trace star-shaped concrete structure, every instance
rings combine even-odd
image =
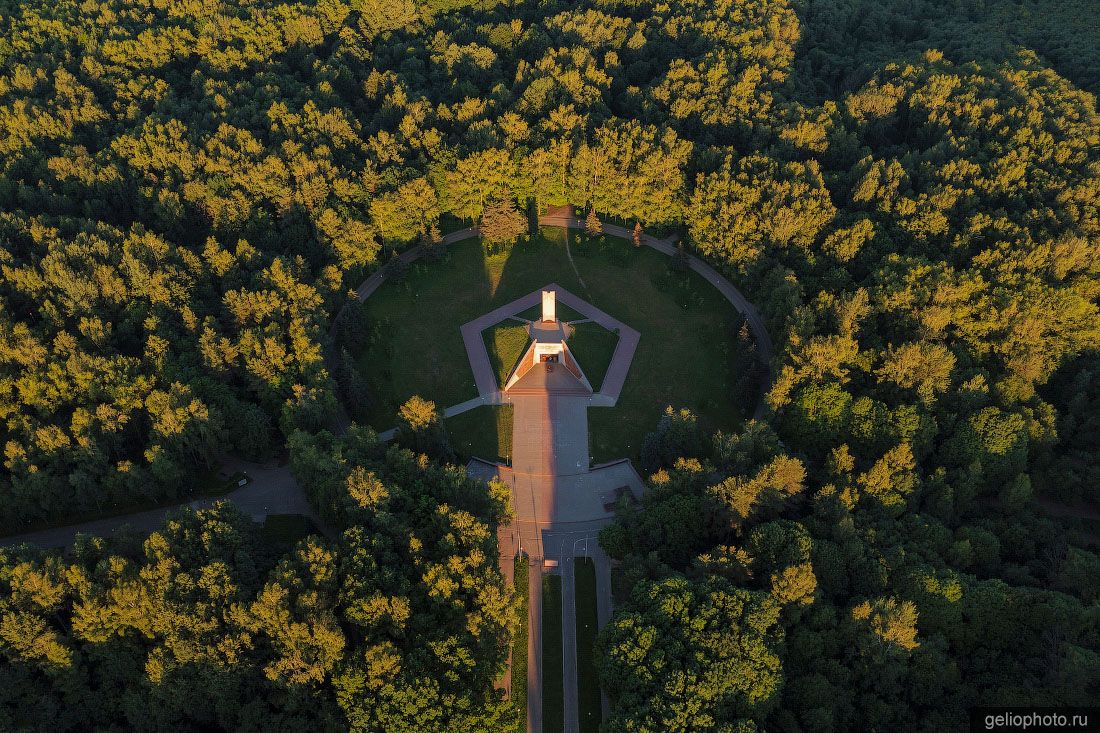
[[[486,480],[499,479],[511,489],[514,521],[498,529],[501,571],[506,578],[512,578],[512,559],[522,552],[529,560],[529,604],[528,731],[541,731],[542,616],[542,572],[561,572],[563,608],[574,608],[573,558],[582,554],[593,559],[597,581],[597,617],[607,620],[611,613],[610,564],[597,539],[599,529],[614,519],[614,505],[625,497],[637,502],[643,493],[643,482],[627,458],[591,467],[588,438],[587,408],[616,405],[641,336],[637,331],[556,284],[550,284],[462,326],[462,334],[479,393],[476,402],[514,405],[511,466],[473,458],[467,468],[469,474]],[[598,392],[594,392],[581,364],[574,358],[567,344],[570,327],[555,316],[555,301],[560,302],[620,337]],[[532,342],[504,385],[499,385],[483,340],[484,330],[526,311],[543,300],[543,318],[527,323]],[[571,611],[562,615],[563,679],[566,690],[576,689],[576,619]],[[575,719],[575,698],[567,695],[567,715]]]
[[[535,558],[555,556],[549,534],[582,532],[592,534],[613,517],[615,501],[626,494],[640,499],[643,483],[627,458],[597,466],[590,466],[587,415],[588,407],[611,407],[617,403],[641,335],[634,329],[553,282],[462,326],[462,335],[481,398],[488,403],[514,405],[511,466],[475,459],[467,466],[470,474],[486,479],[499,478],[512,488],[515,519],[509,530],[515,546]],[[554,314],[554,302],[561,302],[583,316],[620,336],[599,392],[594,392],[583,370],[566,345],[569,329]],[[543,320],[529,323],[532,342],[502,389],[491,366],[482,331],[530,309],[545,299],[550,311],[544,306]]]
[[[463,325],[461,331],[481,402],[503,404],[507,401],[492,367],[482,336],[483,331],[506,320],[513,318],[541,302],[543,292],[553,292],[556,301],[564,304],[588,319],[619,336],[619,340],[599,391],[592,395],[589,404],[593,406],[613,407],[620,394],[640,338],[639,332],[555,283],[550,284],[519,298]]]

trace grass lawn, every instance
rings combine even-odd
[[[528,636],[529,590],[528,585],[529,563],[527,557],[516,557],[514,563],[514,577],[513,586],[519,600],[517,611],[516,628],[512,649],[511,680],[511,701],[519,716],[519,723],[516,733],[527,733],[527,687],[528,665]]]
[[[590,382],[594,390],[599,391],[604,377],[612,359],[619,337],[596,323],[577,324],[568,340],[568,346]]]
[[[574,562],[575,576],[575,598],[579,724],[580,733],[598,733],[602,716],[600,688],[594,655],[594,646],[598,629],[595,565],[590,558],[576,558]]]
[[[546,575],[543,579],[543,614],[542,618],[543,636],[542,682],[543,692],[543,729],[545,733],[559,733],[564,730],[563,660],[562,637],[562,604],[561,575]]]
[[[367,422],[380,431],[394,426],[398,406],[415,393],[432,400],[441,408],[476,397],[476,390],[459,329],[462,324],[553,281],[639,331],[642,337],[617,407],[590,409],[589,420],[593,455],[597,462],[638,455],[644,435],[653,429],[668,404],[694,410],[707,430],[735,428],[754,405],[733,392],[731,325],[737,313],[725,299],[697,274],[669,271],[669,258],[647,247],[634,249],[628,242],[610,237],[593,240],[559,228],[543,227],[539,236],[518,242],[509,252],[487,255],[479,241],[469,240],[450,246],[442,263],[415,262],[402,282],[386,282],[364,305],[373,334],[371,342],[359,357],[362,371],[370,380],[377,403]],[[583,286],[565,254],[566,236],[572,237],[571,249]],[[510,445],[510,436],[497,435],[493,441],[478,437],[469,441]],[[497,421],[481,416],[473,420],[489,430]],[[592,380],[587,362],[599,357],[577,355]]]
[[[318,533],[312,522],[308,517],[298,514],[270,514],[266,518],[261,529],[261,535],[264,540],[270,543],[293,544],[311,534]]]
[[[452,446],[458,455],[466,459],[473,457],[504,463],[511,461],[513,405],[500,405],[480,406],[461,414],[445,419],[444,423]]]
[[[530,341],[525,325],[514,321],[507,321],[484,331],[483,336],[489,358],[498,379],[499,387],[503,388],[519,360],[523,355]]]

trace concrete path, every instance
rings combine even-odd
[[[557,299],[607,330],[618,334],[619,338],[610,363],[606,372],[598,395],[612,402],[612,406],[618,400],[640,338],[640,333],[596,307],[560,287],[555,285]]]
[[[377,290],[389,275],[389,267],[385,265],[362,282],[356,290],[359,300],[365,300]],[[478,236],[479,232],[476,227],[469,227],[449,233],[443,237],[443,246]],[[407,265],[420,258],[424,254],[423,246],[419,245],[397,255],[399,260]]]
[[[302,489],[287,466],[262,465],[230,457],[222,462],[222,471],[229,474],[241,471],[253,479],[249,484],[220,497],[206,498],[171,506],[1,538],[0,546],[16,546],[24,543],[46,548],[71,546],[78,534],[106,536],[125,527],[146,534],[162,528],[167,514],[185,506],[197,509],[210,508],[220,501],[231,501],[243,512],[256,521],[262,521],[270,514],[299,514],[307,516],[327,536],[334,538],[334,534],[317,516]]]
[[[542,733],[542,577],[544,560],[555,560],[562,577],[563,711],[566,732],[575,733],[579,730],[579,697],[576,663],[576,601],[573,559],[578,553],[592,556],[597,570],[597,616],[601,627],[611,616],[610,565],[598,542],[598,531],[614,518],[613,504],[622,490],[640,498],[644,484],[628,459],[591,467],[588,446],[587,410],[594,396],[556,388],[550,379],[519,382],[521,394],[505,393],[502,398],[514,404],[512,466],[505,466],[478,459],[469,462],[468,474],[486,480],[498,478],[510,487],[514,519],[509,526],[498,530],[502,556],[525,551],[531,559],[529,617],[528,732]],[[568,304],[579,309],[584,303]]]
[[[445,418],[485,405],[515,404],[518,398],[506,395],[502,390],[486,349],[483,334],[486,329],[529,309],[541,301],[541,292],[548,290],[554,291],[558,300],[584,316],[586,322],[593,322],[618,335],[618,340],[599,392],[585,397],[588,407],[612,407],[617,403],[640,339],[639,332],[553,282],[544,287],[501,306],[461,326],[460,330],[479,396],[444,409],[443,414]],[[379,433],[379,438],[384,441],[393,440],[397,429],[392,428]],[[342,432],[346,427],[346,416],[341,418]],[[583,437],[587,441],[587,432]]]
[[[597,617],[599,629],[611,618],[610,564],[598,541],[598,529],[607,522],[603,522],[590,528],[564,531],[551,530],[546,533],[547,552],[559,563],[559,570],[562,580],[563,694],[565,733],[579,733],[579,684],[577,670],[577,645],[575,559],[585,557],[591,557],[595,566],[597,587]],[[604,698],[603,709],[605,720],[609,711]]]
[[[592,556],[596,567],[597,587],[597,617],[601,626],[611,618],[610,565],[607,557],[598,544],[598,531],[614,519],[613,504],[619,492],[628,491],[640,499],[644,484],[627,459],[589,468],[587,417],[589,395],[556,393],[552,389],[541,394],[505,395],[515,405],[513,435],[513,466],[505,466],[481,460],[470,461],[468,474],[484,479],[499,478],[511,488],[514,521],[504,531],[510,544],[501,552],[525,551],[532,559],[529,622],[529,652],[528,695],[528,732],[541,733],[542,712],[541,667],[541,584],[543,560],[556,560],[562,577],[563,711],[566,733],[579,731],[579,695],[577,678],[576,605],[573,558],[579,554]]]
[[[480,406],[493,403],[494,395],[487,397],[479,396],[458,404],[448,407],[443,410],[444,417],[451,417],[468,411]]]
[[[443,417],[448,418],[468,411],[480,406],[491,404],[498,404],[498,401],[494,401],[494,397],[490,396],[489,398],[479,396],[458,404],[448,407],[443,410]],[[383,441],[391,441],[396,435],[397,428],[392,428],[378,433],[378,438]]]
[[[554,291],[556,299],[584,316],[586,321],[594,322],[607,330],[618,334],[619,339],[595,402],[594,406],[612,406],[617,402],[640,338],[639,332],[555,283],[549,283],[543,287],[495,309],[465,324],[460,327],[468,358],[480,397],[492,404],[499,404],[509,401],[500,391],[495,371],[492,367],[482,334],[485,330],[526,310],[539,303],[543,291]]]
[[[488,328],[530,308],[541,302],[541,291],[535,291],[529,294],[497,308],[461,326],[460,328],[465,348],[474,376],[476,386],[481,397],[488,399],[499,393],[500,386],[486,349],[482,333]]]

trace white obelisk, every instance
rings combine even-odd
[[[543,322],[552,322],[556,321],[556,295],[555,291],[544,290],[542,293],[542,318]]]

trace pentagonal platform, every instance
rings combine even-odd
[[[482,337],[483,331],[507,319],[514,317],[540,303],[543,291],[553,291],[557,300],[602,327],[618,335],[618,342],[602,382],[601,389],[588,398],[589,406],[614,406],[618,400],[641,335],[632,328],[556,284],[552,283],[494,310],[462,326],[461,331],[480,399],[487,403],[502,404],[509,401],[501,390]]]

